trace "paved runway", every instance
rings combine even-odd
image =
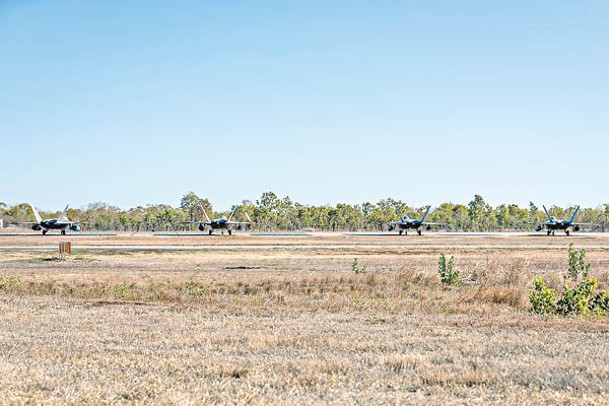
[[[422,236],[418,236],[415,231],[405,235],[400,235],[395,232],[239,232],[233,232],[233,237],[319,237],[323,238],[346,237],[392,237],[397,239],[420,238],[444,238],[448,237],[467,238],[480,237],[485,238],[514,238],[529,237],[552,238],[589,238],[604,237],[609,238],[609,233],[586,232],[572,233],[569,237],[559,231],[555,236],[548,236],[544,233],[524,232],[424,232]],[[223,236],[220,232],[215,232],[211,236],[207,233],[199,232],[135,232],[70,232],[64,237],[125,237],[142,236],[165,237],[203,237],[207,238]],[[58,233],[50,233],[45,236],[38,232],[0,232],[0,238],[7,237],[32,237],[39,236],[43,238],[56,237],[63,237]]]
[[[359,244],[339,245],[335,244],[293,245],[288,244],[252,245],[244,245],[239,245],[88,245],[84,246],[72,245],[72,251],[101,251],[134,252],[156,251],[169,252],[210,251],[262,251],[266,250],[273,251],[308,251],[331,250],[398,250],[402,251],[409,250],[440,250],[451,249],[474,250],[563,250],[567,246],[551,245],[535,245],[531,244],[521,245],[475,244],[420,244],[414,245],[392,244]],[[56,252],[59,248],[55,245],[52,246],[0,246],[0,251],[23,251]],[[609,243],[605,244],[578,244],[577,248],[609,250]]]
[[[297,233],[291,232],[283,233],[261,232],[257,232],[245,233],[235,232],[234,235],[237,236],[267,237],[305,237],[312,236],[312,233]],[[153,233],[153,237],[207,237],[211,236],[207,233],[200,232],[198,233],[192,233],[176,232],[172,233],[168,232],[164,233]],[[224,235],[220,232],[214,232],[212,236]]]
[[[5,233],[0,233],[0,237],[27,237],[34,236],[38,235],[42,237],[51,237],[55,236],[58,237],[62,237],[61,234],[57,232],[58,233],[51,232],[46,235],[42,235],[42,234],[38,232],[34,233]],[[90,233],[72,232],[63,237],[113,237],[118,235],[118,233]]]
[[[336,232],[256,233],[236,233],[232,236],[200,233],[71,233],[64,237],[58,234],[42,236],[38,233],[0,233],[0,251],[36,251],[57,252],[59,242],[72,240],[72,250],[77,251],[112,251],[116,252],[137,251],[198,251],[299,250],[303,251],[322,250],[407,250],[478,249],[511,250],[515,249],[536,250],[564,249],[572,242],[578,248],[609,250],[609,233],[579,233],[568,236],[562,234],[548,237],[544,234],[522,233],[487,233],[433,232],[425,233],[421,236],[416,235],[400,236],[396,233],[382,232],[354,233]]]

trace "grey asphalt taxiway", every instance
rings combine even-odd
[[[200,251],[294,250],[305,251],[309,250],[382,249],[484,249],[507,250],[515,249],[538,250],[562,249],[573,242],[577,248],[596,249],[609,249],[609,235],[601,233],[581,233],[568,236],[564,235],[548,236],[544,234],[508,232],[496,233],[479,233],[447,232],[425,233],[421,236],[414,235],[400,236],[395,233],[384,232],[334,233],[330,232],[258,233],[235,233],[232,237],[219,235],[210,236],[205,233],[138,233],[137,236],[146,238],[146,244],[142,244],[142,240],[129,244],[129,239],[134,234],[124,233],[71,233],[66,236],[25,233],[0,233],[0,251],[57,252],[58,242],[76,237],[72,243],[72,251],[112,251],[116,252],[157,251],[175,252]],[[109,244],[107,239],[117,236],[121,238],[120,245],[113,241]],[[180,242],[180,237],[188,238],[197,237],[196,241]],[[17,237],[28,237],[24,244],[16,243]],[[86,242],[78,237],[94,237],[94,239]],[[230,242],[236,236],[240,237],[240,241]],[[54,241],[44,241],[50,237],[54,237]],[[1,239],[9,238],[3,245]],[[169,243],[168,238],[175,239]],[[31,238],[36,238],[35,244]]]

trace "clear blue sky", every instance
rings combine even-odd
[[[187,190],[209,198],[215,209],[226,209],[244,199],[256,200],[267,189],[305,204],[374,202],[390,196],[414,205],[469,202],[477,192],[490,203],[582,204],[589,207],[609,202],[609,1],[308,1],[297,2],[275,1],[39,1],[0,0],[0,200],[12,204],[28,201],[47,211],[101,201],[125,208],[148,203],[177,204]]]

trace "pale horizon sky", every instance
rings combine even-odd
[[[124,208],[161,203],[176,205],[188,190],[209,199],[215,210],[225,210],[245,199],[255,201],[266,190],[309,205],[374,202],[391,196],[413,206],[449,202],[466,204],[480,193],[493,207],[503,203],[594,207],[609,202],[607,157],[609,149],[609,3],[603,1],[423,2],[406,1],[292,2],[128,1],[83,2],[74,0],[0,1],[0,137],[1,143],[0,200],[11,205],[29,201],[44,210],[53,211],[100,201]]]

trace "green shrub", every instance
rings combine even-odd
[[[585,248],[578,251],[573,248],[573,242],[569,246],[569,263],[568,274],[569,278],[575,281],[581,277],[582,279],[587,281],[590,269],[590,264],[585,264]]]
[[[442,283],[448,285],[453,285],[457,283],[459,279],[460,273],[459,271],[453,271],[454,259],[452,255],[447,264],[446,260],[445,253],[441,253],[439,259],[439,264],[438,271],[440,275]]]
[[[127,299],[129,295],[130,291],[130,286],[125,283],[124,282],[117,286],[117,287],[114,292],[114,295],[115,299]]]
[[[567,282],[565,282],[562,289],[562,297],[558,299],[554,290],[547,287],[542,279],[540,278],[534,280],[534,290],[528,295],[534,312],[541,314],[552,314],[564,316],[568,316],[574,314],[586,316],[592,313],[599,314],[605,314],[609,313],[609,295],[603,290],[595,292],[599,282],[595,279],[588,279],[590,268],[590,264],[585,262],[585,250],[582,249],[578,251],[573,248],[573,244],[569,245],[569,254],[568,275],[564,278],[569,278],[575,281],[582,279],[583,280],[571,288]]]
[[[361,267],[359,266],[357,258],[354,258],[353,262],[351,266],[352,270],[355,274],[365,274],[367,271],[367,267],[365,264]]]
[[[583,281],[571,289],[566,281],[563,287],[563,296],[557,303],[557,313],[564,316],[575,314],[588,315],[593,310],[597,310],[592,307],[594,295],[594,292],[598,284],[598,280],[593,279]]]
[[[609,313],[609,294],[604,290],[600,290],[594,297],[590,302],[591,308],[596,310],[597,314],[598,312]]]
[[[195,277],[191,277],[186,284],[186,289],[189,296],[195,299],[201,299],[210,294],[216,281],[214,278],[210,283],[206,284],[195,279]]]
[[[598,285],[598,281],[594,279],[588,279],[583,281],[571,288],[568,283],[564,283],[561,298],[557,299],[556,292],[552,289],[547,287],[542,279],[540,278],[534,280],[534,290],[529,295],[530,301],[534,312],[539,314],[567,316],[574,315],[580,315],[587,316],[591,314],[603,315],[609,313],[609,294],[604,290],[595,292]]]
[[[556,294],[554,290],[546,286],[542,278],[534,279],[534,291],[529,294],[530,301],[533,307],[533,312],[541,314],[555,314],[557,310],[557,301]]]

